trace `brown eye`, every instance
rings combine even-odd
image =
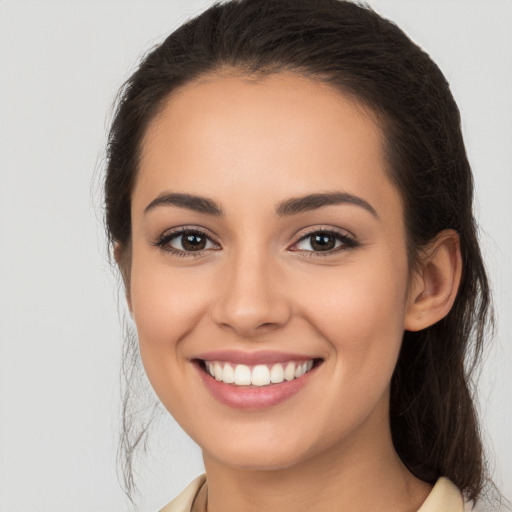
[[[320,234],[315,234],[310,237],[310,244],[313,250],[318,251],[326,251],[331,250],[335,247],[336,243],[336,238],[332,234],[322,233],[318,233]]]
[[[337,233],[325,232],[319,231],[310,234],[300,240],[296,245],[296,250],[320,252],[325,252],[333,250],[344,245],[344,237]]]
[[[211,238],[201,231],[187,230],[183,229],[183,230],[165,235],[154,244],[163,250],[169,252],[184,256],[188,253],[201,253],[202,251],[220,248]]]
[[[313,255],[325,255],[327,256],[332,253],[336,253],[341,251],[358,247],[359,243],[352,237],[342,232],[331,230],[319,230],[310,233],[304,236],[289,249],[295,251],[299,251]]]
[[[188,251],[196,251],[205,249],[207,240],[205,236],[195,233],[191,233],[189,234],[183,234],[176,238],[178,241],[181,237],[181,245],[183,250]]]

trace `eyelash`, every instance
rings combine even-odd
[[[165,252],[167,252],[180,257],[196,257],[204,255],[205,250],[195,251],[178,250],[168,245],[173,239],[186,235],[196,235],[204,238],[219,247],[219,244],[213,240],[211,236],[210,236],[200,229],[194,228],[181,227],[174,230],[163,235],[153,244]]]
[[[326,234],[334,237],[336,242],[340,241],[342,245],[328,251],[321,251],[294,249],[290,249],[293,251],[306,253],[308,257],[322,257],[359,247],[361,245],[352,236],[333,228],[314,228],[302,235],[293,245],[296,245],[305,240],[312,237],[313,235]],[[194,257],[203,256],[205,252],[212,249],[206,249],[195,251],[178,250],[168,245],[172,240],[184,235],[197,235],[204,238],[218,247],[220,245],[212,239],[213,238],[200,229],[194,228],[181,227],[174,230],[161,236],[153,245],[164,251],[180,257]]]
[[[312,237],[313,235],[326,234],[335,238],[335,242],[341,242],[341,245],[329,251],[318,251],[308,250],[292,249],[292,250],[305,253],[309,257],[324,257],[359,247],[359,243],[353,236],[349,235],[345,232],[332,228],[313,228],[304,233],[293,245],[296,245],[305,240]]]

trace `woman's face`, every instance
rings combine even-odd
[[[327,85],[289,73],[280,73],[256,81],[234,75],[212,76],[176,91],[147,129],[132,204],[132,245],[129,300],[138,332],[142,359],[149,378],[162,403],[203,450],[204,456],[230,466],[258,469],[284,468],[368,441],[375,443],[389,435],[388,415],[389,385],[398,355],[410,300],[407,295],[408,270],[401,198],[385,173],[382,135],[370,113]]]

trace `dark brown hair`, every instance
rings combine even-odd
[[[471,499],[478,499],[487,480],[470,376],[481,356],[484,336],[490,315],[490,292],[477,238],[476,227],[472,211],[473,181],[462,138],[459,112],[445,78],[435,63],[396,26],[365,6],[343,0],[241,0],[215,4],[199,16],[185,23],[146,56],[122,89],[109,137],[105,189],[106,223],[110,241],[126,249],[131,245],[130,200],[137,173],[141,142],[148,124],[162,107],[165,99],[178,87],[222,68],[257,76],[288,70],[328,84],[370,108],[379,119],[386,142],[388,171],[403,200],[411,269],[416,265],[420,247],[434,239],[440,231],[450,228],[459,232],[463,266],[462,280],[453,308],[443,320],[420,332],[405,332],[401,351],[392,382],[390,417],[394,445],[404,464],[420,479],[432,483],[440,476],[447,476]],[[137,438],[132,443],[124,436],[128,467]],[[125,397],[125,432],[130,427]]]

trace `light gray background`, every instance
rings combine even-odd
[[[0,1],[0,511],[13,511],[122,511],[128,509],[115,473],[118,400],[118,374],[121,340],[116,304],[116,282],[107,265],[101,218],[99,184],[93,179],[94,169],[101,169],[108,116],[114,95],[142,53],[192,14],[199,12],[210,1],[48,1]],[[498,336],[489,352],[481,380],[480,397],[485,433],[495,465],[495,479],[507,496],[512,497],[512,314],[512,202],[512,4],[511,0],[373,0],[371,6],[392,19],[433,56],[448,77],[463,115],[465,136],[477,184],[477,213],[482,229],[482,243],[493,284],[498,318]],[[141,467],[142,510],[157,510],[202,470],[199,451],[173,424],[152,445],[154,453]]]

